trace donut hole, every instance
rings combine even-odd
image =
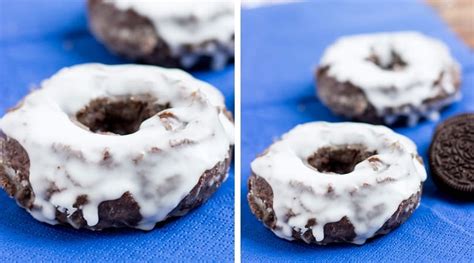
[[[402,70],[407,66],[407,62],[404,61],[400,54],[393,50],[391,50],[388,58],[380,55],[381,54],[378,54],[372,50],[372,54],[365,60],[369,61],[373,63],[380,68],[384,70],[391,71],[398,71]]]
[[[307,163],[312,167],[316,169],[320,172],[327,173],[346,174],[352,172],[357,164],[361,162],[369,157],[377,154],[377,151],[368,151],[366,148],[358,146],[357,147],[346,145],[347,146],[333,147],[324,147],[319,149],[311,156],[307,159]]]
[[[170,103],[161,104],[157,103],[157,100],[148,96],[122,96],[124,97],[110,98],[101,98],[93,100],[76,114],[76,118],[78,122],[86,126],[91,132],[98,133],[111,133],[121,135],[126,135],[131,134],[139,130],[141,123],[161,111],[170,108]]]

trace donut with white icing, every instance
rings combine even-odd
[[[131,0],[88,0],[89,20],[92,33],[110,50],[131,60],[168,67],[178,67],[186,69],[220,69],[233,60],[234,54],[234,5],[232,0],[216,0],[203,2],[195,0],[156,1],[150,0],[141,1]]]
[[[342,37],[326,49],[316,73],[317,85],[317,94],[321,101],[335,113],[353,119],[376,124],[381,123],[389,125],[414,125],[422,118],[437,119],[441,109],[460,98],[460,66],[451,55],[447,46],[440,41],[416,32],[396,32],[386,33],[367,34]]]
[[[423,182],[426,178],[426,172],[415,145],[411,140],[385,127],[359,123],[339,123],[313,122],[296,126],[251,163],[252,174],[248,181],[248,199],[252,213],[280,238],[291,240],[300,240],[321,245],[338,242],[362,244],[374,236],[387,233],[404,222],[419,205]]]
[[[49,79],[43,81],[40,88],[27,95],[18,106],[6,113],[0,121],[0,185],[37,220],[51,224],[62,224],[94,230],[116,227],[127,227],[150,230],[158,223],[175,216],[181,216],[206,201],[217,189],[227,177],[233,145],[233,122],[225,107],[222,94],[212,86],[196,79],[181,70],[160,68],[155,66],[84,64],[63,69]]]

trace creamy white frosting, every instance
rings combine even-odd
[[[363,243],[375,234],[398,208],[401,202],[419,191],[420,185],[426,178],[426,172],[423,166],[417,159],[416,145],[409,139],[385,127],[359,123],[337,123],[313,122],[299,125],[284,135],[281,140],[270,146],[267,152],[253,161],[251,165],[253,173],[265,179],[273,189],[273,207],[276,217],[276,228],[271,230],[281,238],[292,240],[292,229],[302,232],[311,230],[316,241],[322,241],[324,237],[324,225],[341,220],[345,216],[350,220],[357,235],[353,242],[359,244]],[[338,174],[327,172],[320,172],[306,162],[319,148],[345,145],[365,145],[368,151],[377,151],[376,157],[380,160],[371,162],[367,159],[356,165],[354,170],[347,174]],[[312,218],[316,219],[316,225],[307,228],[306,223]],[[288,214],[295,214],[286,223],[284,219]]]
[[[85,64],[63,69],[49,79],[42,82],[41,88],[26,96],[20,108],[6,114],[0,121],[0,128],[7,136],[16,140],[25,148],[31,163],[29,179],[35,195],[34,206],[40,208],[29,211],[37,220],[56,225],[55,214],[56,209],[70,215],[77,210],[73,206],[78,196],[87,195],[88,202],[82,207],[83,215],[89,226],[98,224],[98,205],[103,201],[119,199],[126,191],[130,192],[139,205],[143,219],[136,228],[147,230],[153,228],[156,223],[164,219],[194,187],[203,173],[228,157],[228,152],[233,142],[233,123],[224,116],[224,98],[218,90],[180,70],[140,65],[124,65],[110,66],[99,64]],[[174,121],[165,123],[157,114],[144,121],[137,132],[124,136],[93,133],[75,123],[74,115],[93,99],[138,94],[149,94],[157,98],[159,103],[171,103],[171,108],[163,111],[174,113]],[[51,199],[47,199],[47,191],[53,182],[60,191],[52,194]],[[184,140],[195,142],[175,147],[171,146]],[[110,156],[106,166],[102,162],[106,150]]]
[[[150,19],[159,35],[164,39],[171,49],[174,54],[181,54],[183,46],[188,44],[199,45],[207,41],[216,40],[225,46],[227,50],[218,50],[216,46],[212,44],[207,45],[201,48],[195,47],[192,54],[187,54],[182,60],[183,64],[191,66],[196,62],[196,55],[211,55],[213,58],[214,68],[222,67],[228,57],[234,55],[234,43],[233,39],[234,31],[234,4],[233,0],[208,0],[204,1],[194,0],[143,0],[139,1],[133,0],[106,0],[107,3],[111,3],[121,10],[133,10],[139,14]],[[182,22],[192,17],[192,22]]]
[[[408,104],[418,108],[417,115],[422,115],[426,117],[434,117],[439,109],[459,97],[453,84],[458,81],[460,66],[452,57],[447,46],[440,41],[417,32],[395,32],[393,33],[384,33],[366,34],[343,37],[339,39],[325,51],[320,63],[322,67],[329,66],[328,75],[335,78],[341,82],[350,82],[363,90],[369,101],[382,116],[385,109],[392,107],[397,107]],[[383,66],[389,64],[392,56],[392,51],[396,52],[407,64],[402,70],[385,70],[368,60],[372,55],[376,55]],[[441,101],[434,109],[428,109],[422,105],[424,100],[434,97],[441,90],[451,97],[445,101]],[[397,115],[412,115],[413,112],[398,112]],[[440,78],[438,86],[433,84]]]

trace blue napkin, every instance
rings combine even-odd
[[[55,262],[60,261],[77,262],[92,262],[105,261],[109,262],[152,261],[193,261],[214,260],[220,262],[232,261],[234,256],[233,251],[233,222],[234,214],[233,210],[234,196],[233,185],[234,177],[232,171],[230,177],[207,203],[183,217],[169,223],[150,232],[127,230],[109,231],[98,233],[87,231],[78,231],[68,228],[50,226],[36,221],[2,191],[0,191],[0,262],[31,261]],[[108,53],[105,48],[93,38],[88,29],[84,1],[44,0],[0,0],[0,117],[4,114],[7,108],[15,105],[30,89],[39,85],[40,81],[52,75],[61,68],[79,63],[96,62],[111,64],[128,63]],[[233,110],[233,91],[234,69],[230,66],[220,72],[197,72],[195,76],[216,86],[224,93],[228,107]]]
[[[389,261],[404,262],[474,262],[474,204],[455,201],[437,190],[430,178],[425,182],[421,205],[407,222],[388,235],[374,240],[362,246],[344,245],[318,247],[281,240],[267,229],[251,214],[246,198],[247,191],[246,182],[250,172],[250,162],[277,138],[297,124],[320,120],[336,122],[345,120],[334,115],[315,98],[314,70],[325,48],[342,35],[385,31],[416,30],[444,41],[450,48],[454,57],[463,65],[463,99],[442,112],[442,120],[462,112],[474,112],[474,55],[448,28],[430,7],[420,1],[342,1],[338,0],[275,6],[243,11],[242,18],[242,188],[242,262],[269,261],[273,262],[306,261],[331,262],[385,262]],[[415,127],[395,129],[416,142],[419,152],[427,163],[427,152],[436,122],[424,121]]]

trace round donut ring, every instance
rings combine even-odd
[[[272,145],[251,163],[252,173],[248,181],[248,199],[252,212],[279,237],[289,240],[302,240],[307,243],[325,244],[339,242],[362,244],[368,239],[380,234],[387,233],[405,221],[413,212],[418,207],[422,188],[422,183],[426,178],[426,172],[413,142],[385,127],[358,123],[336,123],[314,122],[297,126]]]
[[[317,80],[317,93],[322,102],[330,108],[335,113],[354,119],[372,123],[415,125],[421,118],[438,119],[440,110],[447,105],[460,98],[460,66],[451,56],[448,48],[442,42],[416,32],[397,32],[359,35],[343,37],[338,40],[326,50],[322,58],[316,74]]]
[[[205,202],[227,177],[233,143],[233,122],[224,105],[224,99],[218,90],[180,70],[165,69],[153,66],[129,65],[108,66],[99,64],[85,64],[63,69],[49,79],[42,82],[41,87],[30,94],[15,108],[10,110],[0,121],[0,184],[23,207],[38,220],[51,224],[64,224],[94,230],[115,227],[128,227],[150,230],[158,223],[171,217],[184,215],[191,209]]]

